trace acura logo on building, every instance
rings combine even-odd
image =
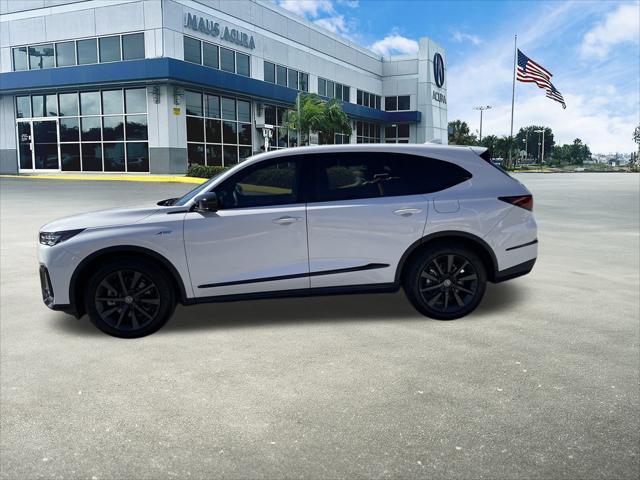
[[[436,53],[433,58],[434,80],[437,86],[437,87],[441,88],[444,84],[445,76],[444,62],[442,57],[440,53]]]

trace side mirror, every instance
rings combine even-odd
[[[220,206],[219,203],[218,198],[215,192],[207,192],[202,194],[195,199],[194,207],[194,211],[205,212],[214,212],[218,210]]]

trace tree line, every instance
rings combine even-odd
[[[487,147],[492,158],[509,159],[509,150],[513,159],[526,163],[539,162],[543,157],[546,164],[559,165],[565,164],[580,165],[591,158],[591,152],[588,146],[581,139],[577,138],[570,144],[556,145],[552,128],[534,125],[520,128],[514,139],[507,136],[486,135],[480,141],[477,136],[471,132],[467,123],[461,120],[455,120],[449,123],[449,144],[456,145],[473,145]],[[543,129],[544,131],[544,147],[542,143]],[[544,156],[541,149],[544,148]]]

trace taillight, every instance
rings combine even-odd
[[[498,199],[507,203],[520,207],[529,211],[533,210],[533,195],[521,195],[519,196],[506,196],[498,197]]]

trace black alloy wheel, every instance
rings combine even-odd
[[[147,335],[156,331],[166,322],[171,315],[175,306],[175,295],[166,274],[155,265],[142,261],[112,261],[98,269],[89,281],[85,295],[85,305],[91,321],[101,330],[111,335],[126,338],[135,338]]]
[[[410,269],[405,282],[405,289],[414,306],[422,313],[433,318],[447,320],[462,317],[475,309],[483,297],[486,286],[486,274],[484,266],[480,260],[473,252],[462,247],[441,247],[418,256]]]

